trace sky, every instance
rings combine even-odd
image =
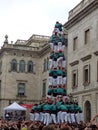
[[[5,35],[7,34],[9,43],[11,43],[12,40],[14,44],[15,43],[17,39],[26,40],[27,40],[34,34],[40,35],[51,36],[56,20],[63,24],[67,22],[68,20],[68,12],[81,2],[81,0],[0,0],[0,47],[2,46],[5,39]]]

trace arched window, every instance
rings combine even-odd
[[[19,66],[19,71],[21,72],[25,72],[25,61],[23,60],[21,60]]]
[[[18,86],[18,96],[25,96],[25,83],[19,83]]]
[[[16,59],[13,59],[11,62],[11,71],[17,71],[17,63]]]
[[[84,109],[85,115],[84,113],[85,117],[85,122],[89,122],[91,118],[91,105],[89,101],[86,101],[85,104]]]
[[[33,71],[33,62],[31,61],[29,61],[28,64],[27,68],[28,67],[27,69],[29,73],[32,73]]]

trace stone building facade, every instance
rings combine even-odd
[[[46,95],[48,80],[47,81],[48,75],[48,65],[49,49],[50,49],[48,44],[49,38],[48,36],[34,35],[33,35],[27,40],[17,40],[15,44],[10,44],[8,41],[8,36],[5,36],[5,39],[4,44],[1,49],[0,52],[0,110],[1,116],[3,113],[3,108],[11,103],[12,103],[15,101],[18,103],[32,104],[36,102],[38,102],[43,99]]]
[[[82,0],[78,5],[69,12],[69,16],[68,20],[64,25],[64,26],[68,31],[68,54],[67,67],[67,91],[70,93],[72,93],[73,97],[77,99],[82,107],[84,114],[84,119],[85,121],[89,121],[91,117],[97,113],[98,113],[98,1],[96,0]]]
[[[31,104],[39,102],[44,99],[46,98],[46,96],[48,89],[48,74],[49,76],[48,68],[48,64],[50,53],[50,48],[49,41],[50,37],[49,36],[37,35],[33,34],[28,40],[17,40],[14,44],[8,42],[8,37],[6,34],[5,39],[3,46],[1,47],[0,54],[0,112],[1,114],[0,115],[3,115],[3,108],[14,102],[16,102],[22,104]],[[64,37],[67,38],[67,30],[65,29],[64,31],[66,36]],[[65,55],[67,55],[67,46],[65,49]]]

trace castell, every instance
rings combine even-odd
[[[81,107],[79,105],[77,100],[74,100],[71,94],[67,94],[67,80],[66,61],[66,57],[64,53],[65,49],[65,48],[67,45],[67,40],[63,32],[63,27],[61,23],[57,21],[54,26],[54,28],[52,34],[52,35],[49,40],[50,51],[49,64],[49,74],[48,79],[49,83],[48,86],[48,90],[46,98],[44,101],[34,105],[31,112],[32,114],[32,121],[39,121],[43,123],[44,125],[48,125],[52,123],[54,124],[58,124],[66,122],[66,123],[71,124],[77,123],[79,124],[82,120],[83,122],[83,115]]]

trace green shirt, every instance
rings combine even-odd
[[[64,94],[66,93],[65,89],[61,88],[57,87],[59,88],[56,88],[56,91],[59,95],[59,93]]]
[[[53,89],[52,88],[48,88],[48,94],[53,94]]]
[[[59,52],[58,55],[58,57],[64,57],[64,54],[61,52]]]
[[[50,59],[53,59],[54,57],[54,53],[50,53]]]
[[[57,77],[57,70],[53,70],[53,77]]]
[[[50,111],[51,105],[47,103],[43,105],[43,110],[46,111]]]
[[[63,72],[61,70],[57,70],[57,75],[61,75],[62,77]]]
[[[75,109],[74,104],[70,104],[70,111],[74,111]]]
[[[32,110],[36,111],[37,110],[37,106],[36,105],[32,107]]]
[[[49,76],[53,76],[53,70],[49,70]]]
[[[60,107],[61,112],[63,110],[67,111],[67,108],[65,104],[61,104]]]

